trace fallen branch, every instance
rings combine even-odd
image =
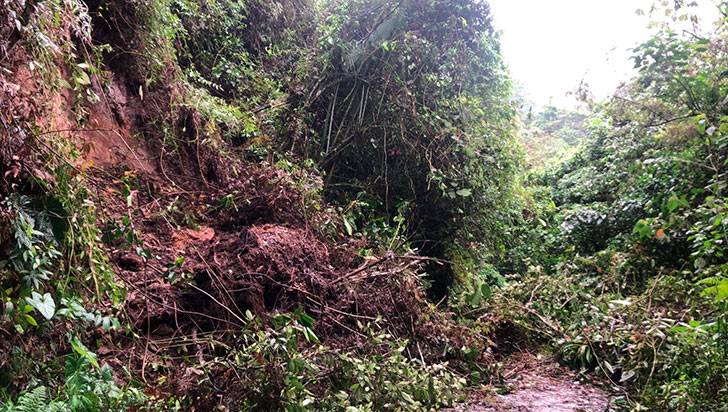
[[[560,328],[547,319],[543,317],[540,313],[533,309],[524,305],[520,305],[522,309],[526,311],[530,314],[536,317],[545,325],[554,332],[558,333],[561,337],[566,338],[570,337]]]
[[[404,260],[419,261],[432,260],[432,258],[419,256],[396,256],[393,252],[389,251],[383,256],[374,260],[367,262],[356,269],[344,275],[339,277],[332,282],[332,286],[337,285],[346,280],[350,280],[355,276],[360,273],[373,268],[389,261],[398,260]]]

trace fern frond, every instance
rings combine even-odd
[[[19,398],[16,405],[10,407],[6,412],[43,412],[47,410],[48,402],[48,395],[47,390],[44,386],[40,386],[28,392],[24,392]]]

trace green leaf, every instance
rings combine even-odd
[[[718,279],[712,278],[713,282],[709,282],[714,285],[703,290],[702,293],[703,296],[709,296],[713,297],[714,301],[719,303],[728,299],[728,279]],[[699,283],[708,284],[710,279],[710,278],[702,281]]]
[[[472,190],[468,188],[462,188],[464,189],[460,189],[455,193],[459,196],[464,197],[468,197],[472,195]]]
[[[29,314],[25,314],[24,317],[25,319],[30,325],[35,326],[37,327],[38,325],[37,321],[30,315]]]
[[[70,337],[70,343],[74,351],[79,355],[85,359],[90,363],[97,368],[99,368],[99,364],[97,360],[97,356],[92,352],[81,342],[75,337]]]
[[[318,338],[312,330],[308,327],[303,327],[303,332],[304,336],[308,342],[313,343],[318,343],[320,342]]]
[[[684,197],[679,197],[673,194],[666,202],[666,208],[668,213],[672,213],[677,210],[681,208],[686,207],[689,205],[687,201]]]
[[[484,300],[488,300],[492,295],[492,291],[491,287],[487,284],[483,284],[481,287],[481,292]]]
[[[470,348],[464,351],[464,353],[465,357],[467,361],[473,363],[477,360],[480,355],[480,351],[476,348]]]
[[[480,384],[481,380],[481,375],[479,371],[472,371],[470,374],[470,383],[475,386]]]
[[[346,216],[342,216],[342,218],[346,231],[349,236],[352,236],[353,234],[353,227],[349,220]]]
[[[36,292],[32,292],[32,298],[26,298],[26,301],[34,308],[39,311],[46,320],[50,320],[54,316],[56,307],[53,299],[49,293],[42,295]]]
[[[472,307],[478,307],[484,299],[490,298],[491,292],[490,287],[481,280],[477,278],[474,282],[474,291],[472,295],[470,295],[468,302]]]
[[[304,326],[309,327],[313,327],[314,323],[314,318],[307,314],[303,312],[302,311],[299,315],[299,322]]]
[[[78,75],[78,76],[75,77],[75,81],[80,85],[85,86],[91,85],[91,81],[88,75],[84,71],[80,71]]]
[[[652,229],[648,221],[644,219],[640,219],[636,224],[633,230],[633,233],[638,234],[640,238],[645,239],[643,238],[648,238],[652,236]]]

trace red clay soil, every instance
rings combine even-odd
[[[101,354],[103,360],[115,366],[126,366],[144,380],[152,381],[158,377],[153,365],[169,379],[154,389],[166,393],[197,391],[206,398],[213,389],[197,386],[198,375],[190,375],[184,358],[190,350],[201,364],[220,355],[198,341],[202,337],[234,344],[234,331],[244,327],[245,312],[249,310],[263,319],[274,313],[302,310],[316,319],[315,334],[330,347],[363,347],[369,338],[358,331],[357,322],[370,322],[381,316],[393,336],[412,338],[418,355],[428,360],[440,358],[445,341],[460,348],[467,334],[431,310],[417,274],[422,258],[387,255],[367,261],[358,257],[356,250],[366,245],[366,240],[319,233],[316,222],[333,218],[324,214],[326,209],[316,213],[302,213],[302,194],[290,182],[299,179],[271,166],[248,163],[240,159],[215,157],[204,148],[179,163],[190,165],[187,169],[169,163],[166,173],[150,173],[130,160],[131,152],[143,153],[143,141],[129,139],[129,147],[106,148],[107,161],[95,160],[92,170],[96,182],[101,221],[106,233],[112,233],[128,219],[134,225],[123,233],[133,232],[136,242],[130,245],[124,236],[107,244],[116,273],[127,289],[125,311],[142,340],[115,343],[121,350]],[[223,369],[210,372],[219,386],[235,377]],[[224,160],[226,164],[213,167],[214,173],[199,173],[205,164],[215,164]],[[232,193],[234,206],[221,206],[220,200]],[[131,191],[129,201],[122,177]],[[144,248],[145,258],[139,255],[138,248]],[[203,174],[206,180],[196,179]]]
[[[449,412],[471,411],[475,412],[601,412],[609,410],[610,397],[609,393],[592,384],[580,381],[578,374],[559,365],[551,358],[543,358],[527,352],[520,352],[512,354],[504,363],[504,374],[505,384],[498,392],[492,386],[479,393],[474,394],[468,403],[449,410]],[[506,394],[499,394],[503,389],[508,390]]]
[[[132,169],[149,174],[156,174],[156,169],[154,157],[135,131],[133,127],[133,118],[140,108],[134,106],[140,104],[134,99],[130,98],[125,88],[116,77],[113,77],[108,85],[108,93],[101,96],[101,101],[89,108],[89,117],[87,126],[76,132],[88,146],[89,153],[84,157],[96,166],[103,167],[115,167],[119,165],[125,165]]]

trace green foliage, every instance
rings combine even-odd
[[[448,370],[446,364],[427,365],[405,356],[407,342],[397,340],[390,335],[375,332],[376,325],[358,325],[368,336],[368,345],[375,348],[374,352],[341,351],[322,345],[312,331],[313,319],[304,313],[280,314],[273,317],[271,327],[264,327],[248,312],[249,328],[239,338],[243,344],[231,351],[225,362],[226,366],[234,368],[244,384],[245,400],[239,407],[243,410],[271,409],[293,411],[321,410],[372,411],[387,410],[416,411],[450,405],[459,398],[465,382]]]
[[[97,310],[86,309],[78,288],[90,277],[104,282],[93,284],[111,293],[112,299],[120,289],[115,283],[107,263],[105,253],[99,246],[100,241],[92,206],[87,199],[89,195],[81,181],[67,175],[68,169],[60,166],[45,196],[36,195],[32,197],[14,194],[3,202],[3,207],[8,212],[14,237],[13,247],[6,260],[0,260],[0,296],[3,302],[3,322],[11,322],[18,335],[26,333],[42,336],[58,327],[83,329],[89,326],[99,327],[106,331],[120,328],[119,321]],[[108,371],[101,370],[101,378],[96,376],[96,372],[77,364],[78,372],[66,371],[67,385],[59,399],[49,400],[40,410],[63,410],[94,411],[108,403],[105,397],[115,396],[116,386]],[[21,380],[30,378],[41,379],[58,365],[51,363],[20,369],[4,364],[1,372]],[[46,398],[45,388],[33,390],[21,396],[16,404],[8,403],[8,411],[20,410]],[[75,339],[74,348],[84,348]],[[56,163],[48,162],[50,168]],[[84,267],[93,272],[85,272]],[[88,349],[85,354],[90,359]],[[106,276],[97,277],[94,273]],[[117,410],[126,410],[120,406]]]
[[[55,302],[49,293],[43,293],[61,255],[57,248],[58,244],[54,237],[48,216],[31,209],[30,199],[24,196],[14,195],[5,200],[3,205],[13,217],[12,225],[15,241],[15,245],[7,261],[0,261],[0,284],[2,288],[0,295],[4,303],[3,318],[14,322],[16,330],[21,333],[29,326],[38,326],[38,321],[31,313],[36,311],[49,321],[55,313]]]
[[[537,199],[541,206],[532,207],[535,216],[548,224],[546,229],[530,228],[530,233],[546,233],[550,238],[545,260],[529,261],[531,271],[506,287],[493,304],[522,326],[551,342],[566,361],[583,368],[592,369],[626,391],[621,401],[625,407],[661,410],[720,410],[728,399],[724,384],[728,379],[726,344],[727,279],[725,214],[728,127],[724,100],[728,87],[723,71],[728,58],[724,48],[725,24],[708,38],[681,35],[665,30],[634,50],[638,77],[612,100],[596,108],[588,144],[572,158],[530,179],[533,193],[551,192],[551,197]],[[552,198],[557,209],[546,207]]]
[[[360,411],[394,410],[407,411],[415,411],[442,406],[450,406],[460,398],[460,392],[465,385],[465,381],[450,372],[445,364],[423,365],[405,356],[406,342],[397,342],[387,335],[379,335],[376,339],[389,342],[391,352],[387,355],[377,355],[361,357],[345,353],[340,354],[337,365],[340,369],[338,379],[334,384],[342,389],[331,398],[329,408],[335,410],[353,407]]]
[[[305,107],[312,115],[307,121],[308,129],[293,137],[300,153],[315,158],[327,175],[327,195],[343,204],[350,204],[363,191],[377,200],[367,203],[393,226],[398,204],[409,203],[413,212],[407,217],[412,245],[428,256],[449,259],[453,249],[478,251],[477,260],[495,263],[508,241],[508,228],[517,215],[518,207],[513,195],[515,170],[520,163],[512,132],[515,111],[510,103],[510,82],[501,59],[498,38],[491,25],[490,9],[487,4],[470,0],[421,2],[380,0],[374,3],[367,1],[331,1],[324,3],[314,63],[320,69],[308,74]],[[452,270],[445,267],[430,274],[441,294],[453,279]],[[471,241],[480,244],[475,248],[466,247]]]
[[[15,401],[8,401],[0,408],[1,412],[26,412],[30,411],[49,412],[94,412],[99,411],[122,412],[139,405],[146,399],[142,392],[133,387],[119,388],[115,382],[112,371],[108,364],[100,366],[96,360],[95,355],[73,337],[71,343],[76,353],[66,357],[64,376],[64,384],[59,394],[53,398],[49,398],[49,390],[44,386],[38,386],[31,390],[23,392]]]
[[[101,327],[103,331],[107,332],[113,329],[119,330],[121,327],[119,320],[111,316],[103,314],[97,310],[90,310],[83,306],[81,302],[77,299],[69,298],[71,299],[63,298],[61,300],[61,308],[57,312],[58,315],[68,319],[85,321],[87,325],[95,327]]]
[[[520,134],[520,138],[526,149],[528,163],[531,168],[544,167],[559,162],[567,160],[574,155],[587,136],[588,120],[586,115],[577,111],[567,111],[551,106],[544,107],[538,113],[534,113],[532,104],[525,113],[521,113],[522,124]]]
[[[44,282],[49,280],[56,260],[61,255],[57,248],[57,243],[53,235],[48,217],[44,215],[33,211],[30,207],[30,199],[23,196],[12,196],[5,201],[5,205],[14,216],[13,229],[16,245],[9,259],[13,269],[20,275],[26,287],[37,290],[42,288]]]
[[[174,79],[177,59],[173,43],[183,29],[178,17],[170,10],[174,0],[160,0],[146,1],[128,0],[130,1],[110,2],[101,8],[100,13],[121,32],[120,44],[111,44],[112,47],[125,49],[131,46],[138,54],[136,59],[126,60],[129,64],[128,73],[141,91],[152,90],[167,81]]]
[[[88,106],[98,103],[100,98],[93,87],[103,85],[105,74],[101,69],[101,52],[107,50],[105,46],[93,47],[92,42],[92,23],[87,6],[82,0],[51,0],[32,5],[33,11],[27,19],[17,15],[16,27],[22,38],[22,41],[32,57],[28,67],[32,73],[37,74],[44,81],[39,85],[41,91],[56,91],[62,88],[68,89],[73,97],[73,104],[71,108],[80,124],[85,122],[89,116]],[[57,63],[62,60],[69,72],[66,76],[63,68]],[[67,41],[71,35],[75,41]]]
[[[531,173],[524,188],[518,179],[523,155],[515,140],[516,108],[487,3],[476,0],[393,1],[129,0],[84,3],[76,0],[54,0],[32,4],[31,18],[13,21],[31,58],[30,71],[39,70],[46,81],[73,91],[77,124],[86,121],[105,79],[104,60],[135,96],[146,138],[160,137],[160,165],[185,168],[185,153],[200,165],[211,152],[221,164],[245,144],[245,154],[269,168],[277,183],[301,195],[297,210],[322,238],[361,237],[370,241],[359,253],[363,256],[416,252],[435,258],[426,264],[436,298],[449,294],[449,305],[463,315],[491,306],[550,341],[568,363],[596,371],[629,390],[624,401],[661,410],[714,410],[725,404],[728,290],[726,184],[727,122],[724,30],[706,39],[664,31],[634,50],[638,77],[610,102],[596,107],[591,117],[550,107],[528,118],[527,151],[547,139],[568,150],[583,144],[583,149],[543,173]],[[235,345],[212,341],[211,356],[188,370],[200,377],[200,393],[225,379],[235,397],[224,400],[232,410],[427,410],[453,405],[466,383],[444,364],[430,364],[408,352],[414,346],[387,333],[378,325],[343,325],[358,340],[351,347],[318,341],[310,315],[273,313],[265,325],[248,313],[248,327],[233,331]],[[125,292],[117,285],[103,246],[143,248],[130,212],[99,232],[93,194],[75,162],[81,155],[71,141],[35,134],[46,169],[28,182],[34,196],[9,198],[4,205],[12,217],[13,249],[0,268],[4,317],[20,333],[52,333],[59,324],[76,331],[91,326],[106,331],[122,326],[105,312],[122,304]],[[38,366],[23,377],[44,369],[5,410],[128,410],[145,401],[137,389],[118,387],[110,369],[80,339],[73,337],[63,375],[59,365]],[[158,275],[171,286],[195,281],[199,275],[184,271],[185,257],[166,256]],[[217,208],[235,214],[249,193],[216,191]],[[175,198],[164,213],[171,223],[194,225],[195,219]],[[479,350],[460,347],[474,384],[480,382]],[[123,178],[121,192],[132,208],[133,174]],[[111,46],[91,46],[92,23],[96,34]],[[183,161],[164,163],[170,149]],[[195,196],[202,203],[209,197],[204,191]],[[324,199],[338,203],[328,210]]]
[[[206,120],[204,130],[200,131],[203,136],[219,136],[227,140],[235,143],[258,135],[260,131],[255,119],[251,113],[242,111],[238,106],[229,105],[223,100],[209,94],[203,90],[190,87],[185,100],[179,105],[183,108],[191,108],[197,110]]]
[[[40,386],[31,391],[23,393],[18,399],[16,405],[8,404],[3,407],[3,412],[33,412],[37,411],[48,412],[62,411],[62,405],[58,402],[49,402],[47,392],[47,388]]]
[[[191,80],[206,88],[214,95],[227,98],[246,108],[254,108],[280,97],[285,77],[275,71],[276,65],[289,59],[298,59],[301,48],[296,46],[297,33],[294,26],[305,23],[296,20],[306,18],[307,9],[298,2],[228,1],[213,0],[195,1],[174,1],[173,9],[179,17],[184,30],[185,49],[181,50],[180,62]],[[255,18],[255,27],[250,27],[250,19]],[[261,65],[265,65],[267,70],[263,71]]]
[[[33,71],[37,70],[44,81],[44,86],[61,87],[62,77],[56,62],[56,58],[70,56],[76,57],[77,45],[64,40],[69,33],[65,30],[71,31],[76,37],[82,47],[90,44],[91,38],[91,22],[85,4],[79,0],[53,0],[34,5],[35,9],[32,18],[22,21],[22,17],[16,21],[16,26],[22,34],[25,45],[33,57],[29,68]]]
[[[516,243],[511,229],[521,206],[515,194],[515,172],[521,160],[512,134],[515,110],[510,102],[510,82],[500,56],[498,38],[491,25],[489,6],[473,0],[437,1],[423,7],[416,1],[343,2],[331,1],[319,4],[297,1],[160,0],[146,3],[129,0],[100,7],[97,12],[113,31],[121,31],[121,41],[112,38],[112,48],[129,45],[135,50],[130,79],[141,95],[158,93],[161,79],[179,86],[160,105],[170,104],[169,111],[155,120],[166,149],[177,151],[192,143],[215,152],[225,149],[218,138],[270,152],[272,143],[293,154],[296,164],[312,158],[327,176],[323,187],[327,200],[336,200],[343,209],[362,192],[367,192],[367,219],[393,231],[424,254],[449,260],[451,254],[473,251],[473,260],[496,265]],[[454,277],[447,267],[432,276],[443,292]],[[405,222],[394,222],[401,204],[410,208]],[[344,213],[344,231],[354,235],[356,223]]]
[[[97,226],[96,207],[83,175],[63,159],[52,157],[46,161],[54,180],[45,186],[49,196],[45,206],[54,212],[59,230],[58,237],[62,239],[65,253],[64,259],[65,265],[61,266],[66,272],[64,277],[58,284],[58,288],[64,292],[70,287],[79,287],[69,283],[75,279],[80,284],[90,285],[95,292],[97,301],[103,301],[109,297],[114,305],[123,301],[124,293],[123,288],[119,287],[116,282],[106,254],[102,246],[102,234]],[[52,144],[57,145],[56,153],[64,153],[68,158],[72,159],[80,155],[66,139],[53,139]]]

